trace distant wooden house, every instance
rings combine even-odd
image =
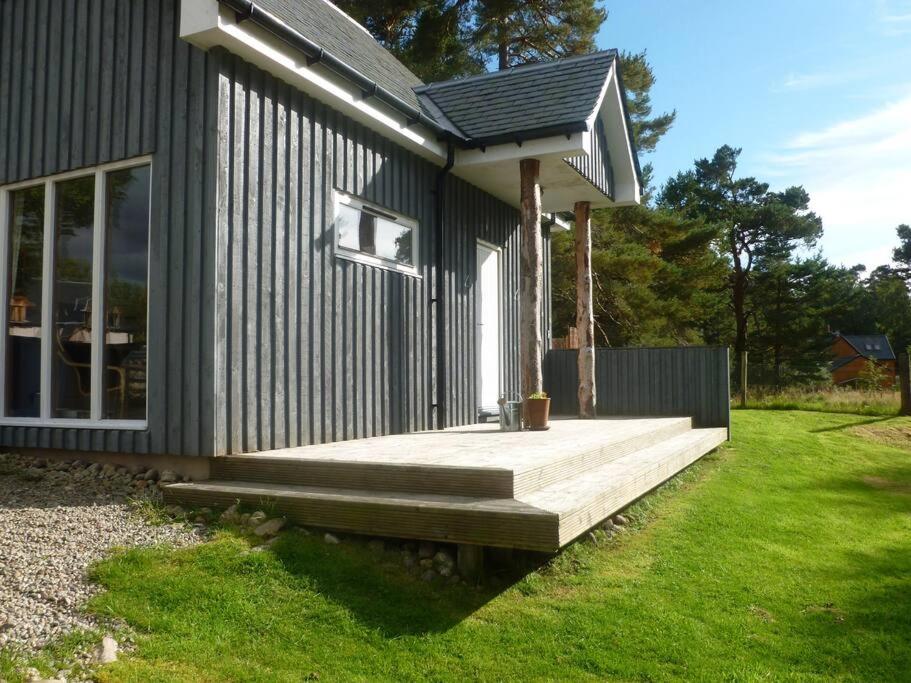
[[[835,385],[851,384],[861,379],[869,360],[873,360],[882,370],[884,387],[890,387],[894,385],[896,377],[896,357],[887,337],[881,334],[861,335],[836,333],[831,348],[831,353],[834,359],[830,368]]]

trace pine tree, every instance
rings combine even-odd
[[[496,64],[498,70],[525,64],[592,52],[595,48],[594,38],[607,16],[607,11],[597,6],[593,0],[480,0],[475,7],[474,39],[481,51]]]
[[[694,219],[700,219],[715,227],[717,248],[728,256],[730,267],[728,286],[735,327],[734,346],[736,373],[738,377],[743,352],[747,349],[750,314],[748,297],[754,268],[763,261],[788,260],[799,245],[811,248],[822,233],[822,223],[818,216],[808,209],[809,197],[802,187],[791,187],[779,193],[770,191],[768,185],[751,177],[735,178],[740,149],[724,146],[717,150],[712,159],[696,160],[694,170],[680,173],[668,182],[662,193],[660,205]]]

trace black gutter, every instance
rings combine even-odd
[[[433,406],[436,410],[436,429],[446,429],[446,402],[447,388],[446,384],[445,331],[444,266],[444,212],[445,180],[454,164],[455,152],[453,143],[450,139],[447,143],[447,162],[437,173],[435,189],[435,246],[434,252],[435,273],[434,296],[431,302],[435,307],[436,318],[435,323],[435,360],[437,380],[436,402]]]
[[[531,129],[512,131],[506,133],[483,137],[470,138],[461,142],[460,147],[467,149],[482,149],[488,146],[513,143],[521,147],[522,142],[548,137],[563,135],[568,137],[574,134],[589,131],[585,121],[580,121]]]
[[[421,124],[431,130],[442,139],[450,140],[459,140],[457,135],[399,97],[381,86],[291,28],[268,12],[257,6],[253,0],[217,0],[235,11],[238,23],[245,21],[252,22],[305,55],[309,65],[318,63],[356,85],[366,97],[374,97],[404,115],[409,122]]]

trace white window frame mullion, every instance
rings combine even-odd
[[[124,430],[148,429],[148,420],[103,419],[104,383],[104,291],[106,239],[106,176],[111,171],[153,164],[151,154],[102,165],[93,169],[81,169],[44,177],[20,181],[0,187],[0,426],[11,426]],[[53,363],[56,351],[53,296],[54,292],[56,187],[59,182],[94,175],[95,181],[93,227],[92,307],[91,389],[89,418],[53,418],[52,411]],[[6,416],[5,394],[7,369],[5,352],[8,347],[9,281],[10,194],[15,190],[39,186],[44,186],[44,227],[42,263],[42,301],[40,352],[41,361],[39,417],[10,418]],[[149,188],[150,214],[147,257],[151,266],[151,187]],[[150,266],[146,277],[153,277]],[[148,394],[146,400],[148,412]]]
[[[51,419],[52,405],[51,398],[54,350],[54,341],[52,336],[57,333],[53,326],[53,304],[55,245],[55,182],[49,179],[45,181],[45,192],[42,281],[41,349],[40,388],[40,417],[44,420]]]
[[[105,220],[106,178],[104,170],[97,170],[95,176],[93,242],[91,333],[91,348],[90,419],[94,421],[101,420],[105,390],[104,383],[104,344],[105,340],[104,317],[104,290]]]
[[[8,359],[6,346],[8,334],[9,294],[8,290],[9,280],[9,256],[8,252],[10,240],[10,217],[9,192],[5,190],[0,190],[0,416],[6,416],[6,376]]]

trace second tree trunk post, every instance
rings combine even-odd
[[[521,193],[520,272],[520,328],[521,390],[523,399],[543,390],[542,357],[541,305],[543,286],[543,249],[541,229],[541,192],[539,182],[540,162],[536,159],[522,159],[520,163]]]
[[[579,418],[594,418],[596,407],[594,328],[592,282],[590,202],[577,202],[574,207],[575,215],[576,294],[576,329],[578,337],[578,371],[579,381],[578,392]]]

